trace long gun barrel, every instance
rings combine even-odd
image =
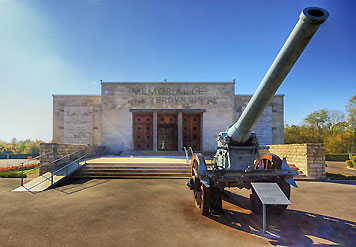
[[[271,66],[239,119],[235,124],[228,129],[227,134],[234,142],[241,143],[247,141],[250,137],[253,126],[260,116],[293,66],[319,27],[328,17],[329,13],[323,9],[315,7],[311,7],[309,8],[305,8],[300,15],[299,20]]]

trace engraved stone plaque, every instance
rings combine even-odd
[[[256,183],[251,183],[252,186],[256,192],[262,203],[266,205],[290,205],[291,203],[285,195],[284,193],[276,183],[260,183],[254,182]]]
[[[73,144],[93,144],[93,106],[64,106],[64,143]]]

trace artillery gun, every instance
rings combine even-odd
[[[295,63],[321,24],[327,19],[329,14],[326,10],[315,7],[310,7],[303,10],[300,15],[299,20],[279,53],[271,66],[237,122],[231,126],[224,132],[219,133],[217,139],[216,153],[211,162],[211,165],[207,166],[203,155],[199,153],[193,155],[191,161],[191,176],[186,184],[193,192],[196,207],[200,210],[201,214],[205,215],[211,212],[219,213],[222,212],[222,194],[225,187],[234,187],[252,189],[250,199],[252,211],[256,213],[260,213],[262,209],[262,205],[250,183],[254,182],[273,182],[278,184],[288,199],[290,199],[290,185],[297,187],[297,186],[292,176],[298,175],[297,171],[291,170],[287,163],[285,157],[282,161],[277,155],[271,154],[260,155],[260,151],[264,147],[259,147],[256,135],[250,131]],[[287,206],[283,205],[279,205],[271,206],[270,204],[267,210],[278,214],[283,212]]]

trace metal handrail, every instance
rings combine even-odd
[[[189,157],[188,152],[185,146],[183,148],[185,153],[186,159],[187,164],[189,164]]]
[[[81,149],[80,149],[73,152],[69,154],[63,156],[57,159],[50,162],[44,163],[46,164],[42,164],[40,167],[50,164],[56,163],[57,162],[76,153],[80,151],[87,149],[85,148]]]
[[[53,151],[40,155],[36,156],[37,157],[32,158],[20,163],[21,165],[21,186],[23,186],[23,182],[24,168],[24,164],[28,162],[36,159],[43,156],[53,153]],[[28,170],[31,170],[36,169],[34,168],[30,169]],[[39,166],[35,167],[38,168],[38,167]]]
[[[68,166],[86,157],[86,155],[84,155],[80,157],[73,161],[61,168],[55,171],[52,171],[51,173],[51,177],[44,177],[44,176],[42,177],[46,180],[51,180],[51,185],[55,184],[54,183],[54,179],[53,179],[55,174],[61,170],[65,168],[68,168]],[[41,182],[31,187],[30,189],[38,185],[39,184],[43,183],[44,181]],[[79,166],[79,161],[78,163],[78,168]],[[67,171],[67,176],[68,174],[68,169]]]
[[[60,171],[66,168],[67,168],[66,176],[67,174],[68,176],[68,167],[72,164],[86,157],[86,155],[84,155],[78,158],[66,165],[55,171],[52,171],[52,186],[53,184],[53,176]],[[79,166],[79,161],[78,163],[78,168]]]
[[[51,172],[51,177],[47,177],[41,176],[45,179],[44,181],[39,182],[41,183],[36,184],[29,188],[27,188],[23,186],[23,187],[29,191],[34,187],[35,187],[40,184],[44,182],[45,182],[45,180],[49,180],[51,180],[51,184],[52,186],[54,182],[53,176],[54,178],[54,174],[63,169],[67,167],[77,161],[84,158],[85,157],[87,156],[85,155],[82,156],[75,160],[71,162],[65,166],[57,170],[58,171]],[[78,162],[78,166],[79,168],[79,164]],[[67,172],[68,174],[68,171]]]
[[[192,147],[189,147],[188,149],[184,146],[183,148],[185,152],[186,160],[188,165],[190,165],[189,155],[188,151],[189,152],[190,150],[191,154],[192,157],[194,153]]]
[[[45,163],[36,167],[37,168],[29,169],[30,170],[34,170],[32,169],[40,168],[46,165],[55,163],[59,161],[76,153],[86,149],[87,148],[83,148],[78,150],[77,150],[69,154],[63,156],[50,162]],[[22,169],[21,182],[21,186],[23,186],[23,166],[22,164]],[[40,155],[42,156],[52,153],[54,153],[52,152],[54,151],[50,152],[46,154]]]

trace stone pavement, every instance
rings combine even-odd
[[[352,170],[347,168],[346,166],[346,162],[334,161],[326,161],[327,166],[326,168],[326,172],[340,174],[345,175],[349,175],[356,176],[356,170]]]
[[[144,179],[89,180],[69,183],[55,189],[35,194],[10,192],[19,184],[19,179],[0,179],[0,234],[1,246],[39,246],[156,246],[232,246],[312,246],[318,244],[322,246],[356,246],[356,209],[354,205],[356,198],[356,183],[348,185],[323,182],[298,182],[299,189],[292,188],[291,208],[284,214],[278,217],[267,217],[268,228],[282,236],[278,241],[261,237],[258,231],[261,227],[261,216],[252,215],[249,207],[249,190],[229,189],[224,197],[223,206],[226,214],[219,216],[204,217],[198,214],[193,205],[193,193],[186,188],[184,179],[174,180],[164,179],[160,180]]]

